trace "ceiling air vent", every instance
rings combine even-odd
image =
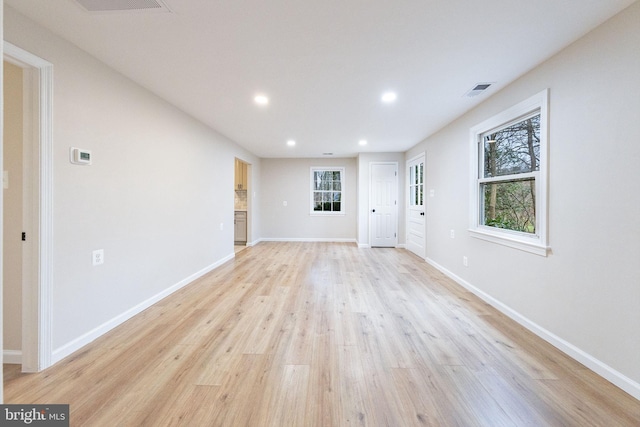
[[[152,11],[171,12],[171,11],[163,0],[76,0],[76,2],[89,12],[111,12],[134,11]]]
[[[470,90],[466,93],[466,96],[471,97],[477,96],[489,88],[489,87],[494,83],[491,82],[487,83],[479,83],[475,85],[475,87]]]

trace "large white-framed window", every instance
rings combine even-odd
[[[311,215],[344,215],[344,191],[345,167],[310,167],[311,184],[310,211]]]
[[[548,252],[548,212],[547,207],[548,177],[548,107],[549,91],[547,89],[471,128],[471,168],[470,233],[475,237],[545,256]]]

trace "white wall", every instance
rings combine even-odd
[[[463,282],[475,287],[509,308],[553,339],[574,356],[640,398],[640,199],[636,192],[640,179],[640,127],[637,122],[640,115],[640,3],[636,3],[601,26],[409,151],[407,158],[425,149],[427,156],[426,188],[437,191],[427,206],[427,257]],[[465,232],[469,225],[469,128],[540,91],[550,87],[550,164],[549,221],[551,255],[542,257],[469,237]],[[468,256],[469,268],[462,267],[462,255]],[[449,238],[449,229],[456,229],[456,239]]]
[[[5,239],[2,252],[3,260],[3,327],[4,345],[3,350],[18,354],[22,347],[22,246],[21,233],[23,229],[23,203],[22,168],[23,156],[22,144],[23,136],[22,69],[5,61],[3,82],[4,92],[4,107],[3,158],[2,169],[9,173],[9,187],[3,190],[4,199],[3,222],[3,233]]]
[[[370,246],[370,240],[369,221],[371,216],[369,211],[370,201],[370,164],[373,162],[396,162],[398,165],[398,246],[404,246],[406,239],[405,223],[406,169],[405,157],[404,153],[360,153],[357,158],[358,166],[358,210],[357,241],[360,246],[365,247]]]
[[[102,333],[109,322],[145,302],[233,255],[233,201],[234,157],[240,157],[251,163],[255,176],[260,176],[260,160],[217,133],[11,9],[5,8],[5,40],[50,61],[54,67],[54,109],[53,113],[54,167],[54,260],[53,343],[55,359],[60,358],[97,333]],[[92,150],[93,166],[76,166],[69,163],[69,150],[72,146]],[[104,249],[104,265],[92,267],[90,254],[96,249]],[[252,224],[253,233],[259,236],[259,221],[256,214]],[[260,184],[255,181],[252,186],[259,196]]]
[[[267,239],[356,241],[356,158],[288,159],[261,159],[262,171],[261,177],[262,193],[261,202],[262,238]],[[332,166],[345,168],[343,199],[343,207],[346,215],[328,216],[310,216],[310,168],[316,166]],[[287,201],[287,206],[283,206],[283,201]]]

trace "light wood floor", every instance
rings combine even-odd
[[[520,327],[406,251],[393,249],[359,249],[353,244],[306,243],[262,243],[238,253],[235,259],[152,307],[46,371],[36,374],[20,374],[13,364],[5,366],[5,403],[70,403],[72,426],[412,426],[640,426],[640,402],[628,395]]]

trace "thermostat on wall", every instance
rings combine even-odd
[[[91,165],[91,151],[79,148],[71,147],[70,150],[70,159],[71,163],[81,165]]]

